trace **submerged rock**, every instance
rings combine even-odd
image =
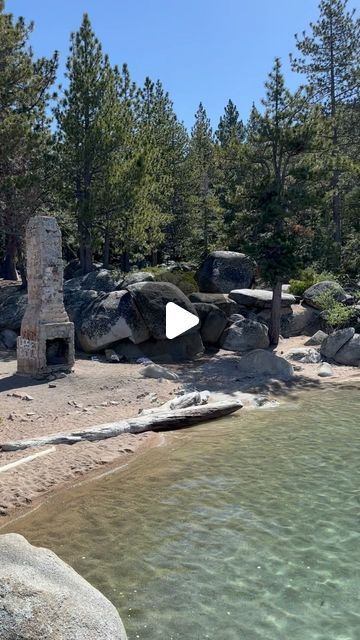
[[[15,534],[0,535],[0,640],[126,640],[127,636],[120,617],[115,608],[105,597],[51,551],[33,546],[22,536]]]

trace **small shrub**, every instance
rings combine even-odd
[[[357,323],[358,315],[357,311],[352,307],[347,306],[337,301],[335,297],[336,291],[334,290],[328,290],[317,297],[316,302],[325,313],[326,320],[330,327],[335,330],[349,326]]]
[[[195,272],[173,272],[166,270],[159,270],[157,273],[153,272],[155,276],[156,281],[168,282],[173,284],[179,288],[187,297],[192,293],[198,291],[198,287],[195,278]]]
[[[313,285],[326,280],[337,280],[333,273],[323,271],[319,273],[315,271],[310,267],[300,272],[300,278],[290,280],[290,287],[289,291],[294,295],[302,296],[307,289]]]

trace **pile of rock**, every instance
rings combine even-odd
[[[200,291],[187,296],[172,283],[155,281],[153,273],[137,271],[122,277],[115,276],[113,272],[100,268],[84,276],[73,277],[65,282],[64,289],[65,306],[70,318],[75,323],[77,347],[88,353],[103,351],[110,347],[120,360],[146,357],[164,362],[191,359],[204,352],[204,346],[227,349],[242,354],[257,349],[265,349],[269,347],[268,328],[270,319],[272,291],[253,288],[256,274],[256,264],[247,256],[238,252],[215,251],[206,258],[198,270],[197,277]],[[288,293],[288,285],[283,287],[281,306],[281,333],[284,338],[302,335],[314,336],[318,346],[330,331],[318,303],[319,296],[328,291],[334,292],[336,299],[346,304],[355,303],[354,299],[334,281],[324,281],[309,288],[304,294],[302,300]],[[0,290],[0,348],[13,349],[27,300],[25,292],[10,286],[8,291]],[[167,340],[165,332],[165,310],[167,302],[172,302],[199,317],[199,325],[174,340]],[[357,361],[354,352],[357,341],[356,334],[351,339],[351,344],[337,356],[345,363]],[[190,269],[192,265],[180,265],[181,269]],[[175,271],[176,263],[166,267]],[[73,274],[75,270],[68,268],[67,272]]]

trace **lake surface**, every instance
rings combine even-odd
[[[236,416],[166,436],[167,446],[146,452],[126,469],[67,492],[11,526],[35,544],[50,547],[111,599],[121,614],[130,640],[358,640],[360,636],[360,394],[358,389],[314,391],[285,402],[277,409],[241,412]]]

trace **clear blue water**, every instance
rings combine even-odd
[[[233,417],[166,436],[167,446],[149,451],[124,470],[67,492],[11,527],[36,544],[50,547],[111,599],[121,614],[130,640],[358,640],[360,636],[360,390],[339,390],[308,392],[274,410],[243,411]]]

